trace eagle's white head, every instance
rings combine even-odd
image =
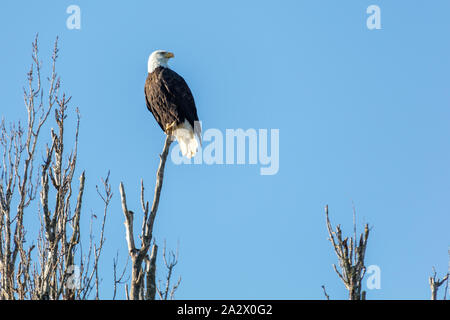
[[[174,57],[174,53],[163,50],[156,50],[149,56],[148,63],[148,73],[150,73],[154,71],[157,67],[164,67],[168,68],[168,61],[169,59]]]

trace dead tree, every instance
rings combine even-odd
[[[24,101],[27,112],[27,126],[23,127],[21,123],[11,125],[8,130],[3,119],[1,126],[1,138],[2,156],[0,186],[0,203],[1,207],[0,218],[0,272],[1,276],[0,295],[1,299],[25,298],[28,293],[31,284],[30,271],[31,254],[35,246],[25,247],[24,213],[36,196],[38,182],[34,180],[33,172],[35,167],[35,154],[39,136],[55,102],[60,83],[53,68],[50,85],[48,105],[44,105],[43,93],[40,76],[41,65],[38,56],[37,37],[32,45],[32,56],[33,62],[27,76],[28,88],[24,90]],[[56,43],[53,55],[53,67],[55,64],[57,53]],[[18,204],[15,211],[12,205],[16,200]]]
[[[336,230],[334,231],[329,218],[328,209],[328,204],[325,208],[326,221],[329,239],[337,256],[340,268],[340,272],[334,263],[333,266],[335,271],[344,284],[349,293],[349,300],[365,300],[366,292],[362,290],[362,281],[364,277],[366,269],[364,262],[369,232],[369,227],[366,223],[364,231],[360,236],[359,243],[357,243],[355,213],[354,209],[354,235],[349,238],[347,237],[343,238],[342,231],[340,225],[336,225]],[[323,286],[322,286],[327,299],[330,299]]]
[[[446,295],[448,288],[449,273],[448,273],[441,279],[437,278],[437,274],[435,268],[433,268],[433,276],[429,276],[429,282],[431,293],[431,300],[437,300],[437,296],[439,288],[445,283],[446,285],[444,300],[446,299]]]
[[[27,76],[28,87],[24,91],[24,101],[28,116],[26,125],[19,124],[8,127],[2,120],[0,141],[2,160],[0,167],[0,299],[82,299],[88,296],[93,287],[92,279],[96,278],[98,298],[98,279],[97,266],[104,240],[103,235],[106,213],[112,195],[106,179],[105,209],[100,242],[95,244],[92,237],[86,265],[85,257],[81,254],[80,229],[83,196],[86,178],[84,172],[80,175],[78,187],[74,191],[73,180],[76,168],[80,116],[77,109],[77,114],[74,147],[70,152],[66,153],[64,134],[66,128],[65,123],[68,116],[70,97],[60,93],[61,82],[56,72],[56,63],[58,55],[58,38],[53,48],[51,74],[48,78],[49,82],[48,95],[44,95],[44,91],[41,79],[41,62],[39,58],[37,35],[32,45],[32,64]],[[24,221],[27,211],[38,210],[41,227],[37,241],[27,241]],[[42,137],[42,130],[53,112],[57,129],[50,132],[50,142],[47,146],[42,163],[38,164],[37,157],[38,142]],[[33,202],[39,193],[39,201]],[[18,204],[15,211],[12,203]],[[37,247],[38,252],[32,251]],[[33,261],[34,256],[38,261]]]
[[[153,227],[157,212],[164,178],[164,170],[168,154],[173,137],[169,135],[166,138],[163,150],[160,156],[160,161],[156,176],[156,182],[153,201],[151,209],[149,207],[149,202],[144,200],[144,184],[141,180],[141,205],[143,213],[143,218],[140,235],[141,243],[139,248],[136,247],[133,225],[134,219],[134,212],[128,209],[125,191],[123,183],[120,183],[120,189],[122,208],[125,218],[126,237],[128,248],[128,252],[131,258],[131,278],[130,291],[126,285],[126,293],[127,299],[136,300],[154,300],[157,291],[156,282],[156,260],[158,248],[156,244],[153,244],[150,256],[148,255],[152,240]],[[170,269],[170,273],[174,266]]]

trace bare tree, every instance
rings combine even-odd
[[[56,39],[53,51],[51,74],[48,78],[49,84],[48,95],[44,96],[44,91],[41,79],[41,63],[39,59],[38,40],[37,35],[32,45],[32,64],[27,76],[28,86],[24,91],[24,101],[28,116],[26,126],[11,124],[8,130],[3,119],[0,128],[1,133],[0,140],[2,160],[0,170],[0,299],[79,299],[86,298],[93,287],[91,281],[95,276],[98,299],[98,263],[104,241],[103,232],[105,226],[106,214],[111,195],[107,177],[104,183],[106,193],[103,199],[105,203],[104,215],[99,244],[93,243],[92,233],[89,253],[87,258],[81,254],[80,227],[82,204],[86,178],[84,172],[80,175],[77,190],[73,190],[73,180],[76,169],[80,113],[76,110],[77,116],[74,147],[67,155],[64,136],[71,97],[67,97],[65,93],[59,94],[61,83],[56,71],[56,63],[58,56],[58,39]],[[24,221],[26,210],[33,204],[39,210],[40,230],[36,244],[27,245]],[[39,139],[52,111],[57,129],[50,132],[51,143],[47,145],[43,162],[38,167],[36,158]],[[37,247],[35,255],[38,261],[33,263],[33,250]],[[39,190],[39,203],[33,202]],[[75,262],[78,253],[81,262]],[[16,210],[11,206],[17,202]],[[91,255],[94,262],[90,267]],[[35,173],[36,166],[40,170]]]
[[[2,119],[0,140],[2,148],[2,157],[0,185],[0,203],[1,207],[0,226],[1,237],[0,256],[0,272],[1,276],[0,299],[25,298],[31,285],[29,275],[31,256],[34,246],[25,247],[25,240],[24,217],[25,210],[36,197],[37,182],[33,180],[33,173],[36,147],[41,130],[47,119],[55,102],[60,83],[56,76],[54,68],[57,56],[57,48],[56,43],[53,55],[53,66],[48,100],[48,104],[44,107],[44,100],[40,74],[41,66],[38,56],[37,36],[32,46],[32,56],[33,62],[27,76],[28,88],[24,90],[24,102],[28,115],[26,128],[22,126],[20,122],[16,125],[12,124],[8,130]],[[18,202],[15,212],[12,207],[13,200]],[[18,254],[20,260],[16,269]]]
[[[449,273],[448,273],[441,279],[437,278],[437,274],[435,269],[433,266],[433,276],[429,276],[429,282],[431,293],[431,300],[437,300],[437,296],[439,288],[445,283],[446,284],[444,300],[445,300],[448,287]]]
[[[156,216],[164,178],[164,174],[165,164],[173,137],[169,135],[166,137],[163,150],[160,156],[160,161],[156,176],[156,181],[153,201],[151,209],[149,209],[149,202],[144,200],[144,184],[141,180],[141,205],[143,213],[143,218],[140,235],[141,243],[140,248],[136,248],[133,225],[134,217],[134,212],[128,209],[125,191],[123,183],[120,183],[120,189],[122,208],[125,218],[126,238],[128,247],[128,251],[131,258],[131,280],[130,291],[126,286],[126,294],[128,299],[135,300],[145,300],[143,299],[153,300],[157,291],[156,282],[156,260],[158,248],[156,244],[153,244],[150,257],[148,254],[151,244],[154,223]],[[176,263],[169,269],[171,273]],[[165,258],[165,249],[164,251],[164,260]]]
[[[353,210],[354,216],[354,235],[349,238],[347,237],[343,238],[342,231],[340,225],[336,225],[336,230],[334,231],[329,218],[328,205],[325,208],[326,221],[329,239],[337,256],[340,268],[340,272],[334,263],[333,268],[349,292],[349,300],[365,300],[366,292],[362,290],[362,281],[364,277],[366,269],[364,262],[369,232],[369,228],[368,224],[365,225],[364,232],[360,234],[359,243],[357,242],[356,227],[356,214],[355,209]],[[324,286],[322,286],[326,298],[329,299]]]
[[[99,262],[105,240],[106,217],[113,195],[109,181],[109,171],[100,188],[96,186],[97,193],[103,202],[103,215],[98,232],[100,239],[94,239],[94,223],[98,218],[96,214],[91,213],[89,242],[87,252],[83,252],[83,243],[81,235],[81,224],[86,178],[85,171],[79,177],[79,183],[75,186],[74,178],[77,167],[79,127],[81,118],[78,109],[75,110],[76,120],[75,138],[72,149],[68,148],[65,136],[68,117],[71,113],[70,102],[71,98],[64,93],[60,94],[61,82],[56,72],[56,63],[59,51],[57,38],[53,49],[51,74],[48,78],[49,86],[48,95],[45,95],[41,79],[41,64],[39,57],[37,35],[32,45],[32,65],[27,75],[28,87],[24,91],[24,101],[28,116],[26,126],[19,123],[7,126],[3,119],[0,126],[0,299],[77,299],[100,298],[101,277],[99,271]],[[125,219],[127,241],[131,260],[131,290],[126,289],[127,298],[154,300],[158,289],[156,285],[156,261],[158,246],[154,242],[149,256],[148,252],[151,246],[153,230],[163,183],[165,164],[173,137],[167,136],[158,169],[152,207],[144,198],[144,185],[141,181],[141,204],[144,215],[140,236],[141,246],[136,249],[133,230],[133,212],[128,210],[124,186],[120,183],[120,192]],[[40,226],[36,241],[27,241],[24,221],[27,211],[38,211]],[[49,142],[44,149],[42,162],[38,161],[39,142],[53,111],[56,130],[51,129]],[[126,282],[125,276],[128,262],[121,274],[117,274],[118,255],[113,261],[114,277],[114,288],[113,299],[115,299],[118,285]],[[169,288],[173,270],[177,262],[174,254],[168,262],[164,247],[163,258],[169,273],[167,279]],[[172,298],[179,282],[163,296]]]

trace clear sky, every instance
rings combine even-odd
[[[139,193],[140,179],[145,179],[147,198],[151,200],[159,154],[165,137],[145,106],[144,89],[148,55],[155,49],[167,49],[176,54],[169,65],[185,78],[193,92],[204,129],[280,129],[279,173],[271,176],[259,175],[259,165],[176,165],[169,161],[155,229],[156,240],[161,246],[166,238],[168,248],[176,249],[178,241],[180,254],[176,274],[183,277],[176,298],[250,298],[323,299],[321,285],[325,284],[332,299],[346,298],[346,290],[330,266],[337,261],[328,241],[323,208],[328,203],[333,224],[341,223],[350,235],[352,228],[352,203],[356,206],[359,228],[366,222],[373,226],[369,241],[366,263],[381,268],[381,289],[367,292],[370,299],[429,299],[428,277],[434,265],[441,275],[448,269],[450,170],[450,18],[450,2],[445,0],[425,1],[348,0],[268,1],[61,1],[0,1],[0,76],[1,116],[11,121],[26,119],[22,90],[31,61],[31,42],[38,31],[45,75],[49,73],[49,57],[56,35],[60,37],[60,57],[58,65],[64,91],[73,96],[72,107],[79,106],[82,115],[78,171],[87,170],[84,233],[88,233],[90,212],[101,213],[102,205],[94,187],[110,169],[114,195],[107,222],[105,249],[101,263],[103,299],[112,296],[112,260],[118,250],[122,264],[126,261],[126,242],[118,186],[123,181],[127,191],[130,209],[140,213]],[[73,3],[81,8],[81,30],[68,30],[66,8]],[[368,30],[366,8],[373,3],[381,8],[381,30]],[[165,277],[160,267],[159,279]]]

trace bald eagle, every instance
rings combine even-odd
[[[175,136],[179,144],[182,154],[188,158],[194,157],[201,142],[201,130],[193,96],[190,89],[184,79],[174,71],[168,67],[168,60],[174,57],[173,53],[161,50],[157,50],[150,55],[148,61],[148,75],[145,84],[145,94],[147,107],[161,128],[168,135]]]

